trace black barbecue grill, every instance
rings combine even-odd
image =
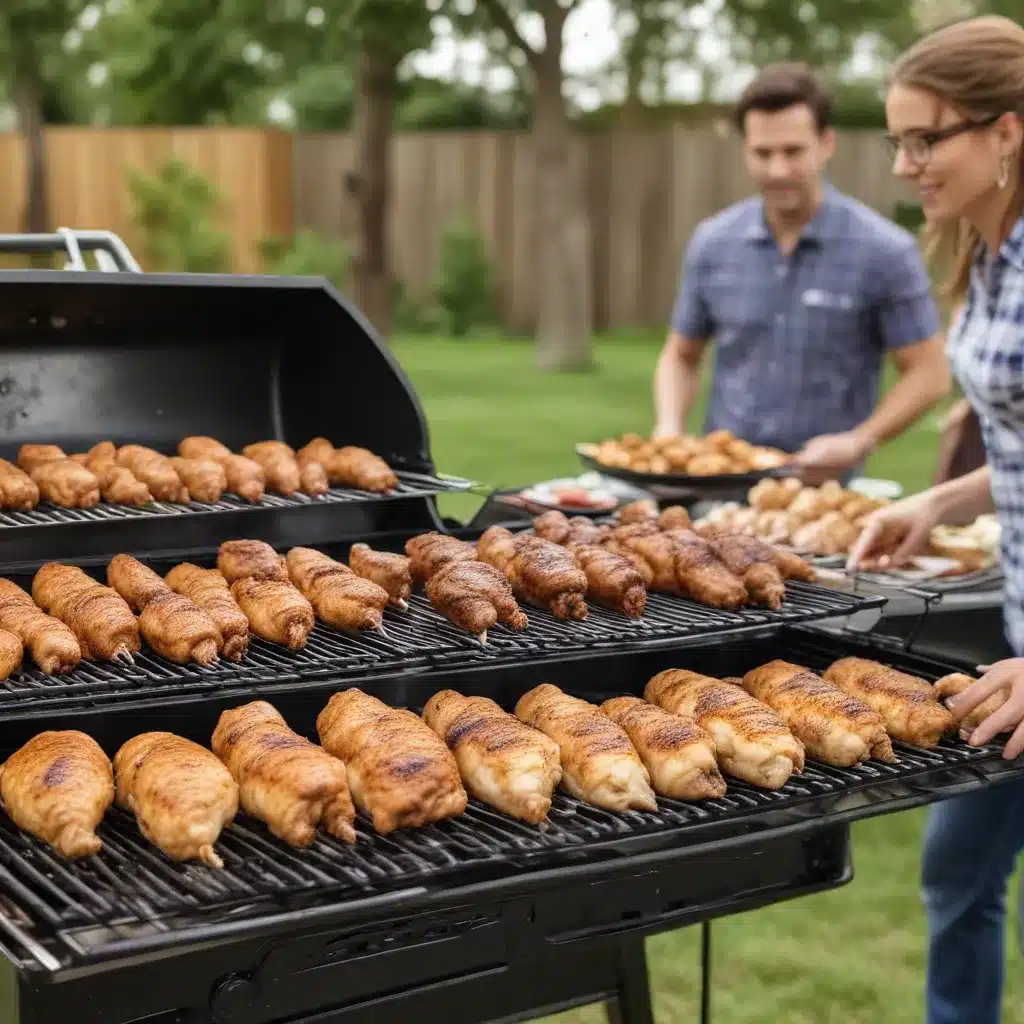
[[[11,980],[11,1019],[28,1024],[74,1019],[79,1024],[278,1024],[406,1021],[412,1016],[470,1022],[519,1020],[595,1000],[611,1000],[613,1017],[634,1024],[652,1021],[642,940],[648,934],[840,885],[851,878],[847,823],[996,783],[1016,771],[996,751],[950,742],[930,752],[900,748],[899,763],[840,770],[814,764],[776,794],[731,780],[725,798],[694,804],[660,801],[657,813],[610,814],[559,794],[547,829],[530,828],[475,803],[458,819],[381,838],[363,822],[355,848],[322,835],[308,851],[291,850],[244,816],[226,829],[219,845],[226,869],[174,864],[143,840],[129,815],[112,809],[102,827],[103,853],[71,865],[0,817],[0,968]],[[298,445],[318,434],[371,448],[398,466],[404,487],[388,498],[344,492],[322,502],[267,500],[259,506],[152,507],[134,513],[102,505],[92,514],[44,510],[0,526],[0,573],[25,582],[44,559],[71,560],[100,576],[111,555],[128,550],[160,570],[185,557],[209,565],[223,539],[258,536],[279,548],[312,543],[341,556],[356,538],[396,550],[413,533],[444,528],[434,496],[466,484],[438,474],[430,455],[426,425],[411,385],[365,324],[326,283],[310,280],[134,274],[124,259],[122,272],[0,272],[0,454],[11,457],[23,441],[52,442],[77,451],[100,440],[146,443],[168,452],[185,434],[208,433],[234,447],[273,436]],[[255,640],[241,666],[179,667],[145,651],[132,667],[92,663],[59,680],[27,669],[0,685],[0,757],[43,728],[84,728],[112,754],[124,740],[147,729],[168,729],[207,744],[219,712],[259,696],[273,701],[295,730],[315,737],[314,719],[331,693],[350,684],[416,710],[442,685],[491,696],[510,709],[525,690],[544,680],[591,700],[640,691],[650,675],[675,664],[730,676],[778,656],[819,668],[845,653],[862,653],[933,679],[951,667],[915,657],[894,642],[838,630],[836,624],[880,602],[872,597],[794,583],[781,612],[723,612],[655,594],[639,623],[594,607],[585,623],[563,623],[534,608],[523,635],[495,628],[483,647],[415,597],[408,613],[387,612],[383,634],[346,635],[318,626],[306,650],[294,654]],[[0,251],[24,245],[0,236]],[[68,239],[33,239],[35,249]]]

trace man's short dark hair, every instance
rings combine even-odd
[[[811,109],[819,133],[825,131],[832,123],[832,96],[821,78],[806,63],[784,62],[764,67],[747,86],[741,95],[734,112],[734,121],[741,134],[745,129],[746,115],[752,111],[776,112],[800,105],[805,105]]]

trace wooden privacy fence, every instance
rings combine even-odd
[[[270,130],[222,129],[118,129],[56,128],[48,131],[50,204],[55,225],[109,228],[123,235],[141,259],[141,247],[132,223],[125,171],[133,166],[154,170],[168,155],[178,156],[209,177],[225,198],[224,222],[233,237],[236,270],[258,270],[255,243],[262,237],[306,227],[346,241],[352,238],[356,213],[343,181],[352,163],[352,145],[346,134],[288,134]],[[750,193],[737,139],[689,126],[651,132],[580,135],[573,143],[592,231],[590,266],[596,327],[664,326],[675,295],[682,252],[698,221]],[[460,215],[472,217],[484,238],[496,271],[498,308],[504,322],[522,332],[532,329],[536,305],[536,253],[549,227],[538,222],[532,140],[523,133],[403,133],[394,140],[390,230],[395,273],[415,298],[427,299],[436,280],[439,242],[444,228]],[[876,132],[843,133],[830,176],[836,185],[889,216],[904,194],[890,174],[889,158]],[[0,135],[0,231],[16,230],[23,201],[24,151],[19,137]]]

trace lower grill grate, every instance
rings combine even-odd
[[[400,485],[385,495],[351,489],[332,488],[323,497],[315,498],[300,494],[289,497],[268,492],[258,504],[249,503],[231,494],[225,494],[218,503],[193,502],[183,505],[155,501],[140,507],[135,507],[102,503],[90,509],[67,509],[44,502],[31,511],[0,510],[0,527],[26,527],[81,523],[114,522],[133,519],[244,511],[273,508],[280,509],[360,502],[373,502],[434,495],[439,493],[466,491],[473,484],[460,478],[399,471]]]
[[[435,611],[423,595],[414,595],[406,612],[387,610],[383,635],[370,632],[349,635],[318,625],[305,649],[294,652],[254,639],[242,664],[223,661],[208,668],[176,665],[145,649],[133,667],[88,661],[64,677],[46,676],[31,666],[0,683],[0,713],[32,704],[55,708],[139,699],[183,697],[225,688],[254,687],[331,677],[340,680],[433,666],[449,668],[590,651],[683,642],[688,638],[847,615],[878,604],[881,600],[799,583],[789,583],[786,604],[777,612],[754,609],[732,612],[710,609],[677,597],[650,594],[645,617],[637,622],[593,605],[585,622],[561,622],[543,610],[528,608],[530,626],[521,634],[499,626],[490,631],[484,646]]]

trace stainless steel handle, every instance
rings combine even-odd
[[[65,252],[68,258],[66,269],[82,271],[89,270],[82,253],[89,252],[94,254],[102,271],[142,273],[142,269],[120,237],[110,231],[80,230],[60,228],[56,232],[44,234],[0,234],[0,253],[31,254]]]

